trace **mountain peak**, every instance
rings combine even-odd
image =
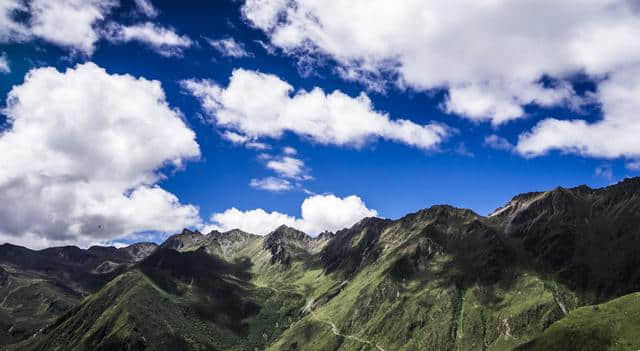
[[[310,236],[303,232],[294,228],[282,225],[267,235],[263,245],[264,249],[271,253],[271,264],[278,262],[288,266],[294,257],[295,258],[305,256],[309,254],[311,243],[313,240]]]
[[[157,244],[150,242],[139,242],[141,243],[136,243],[120,249],[118,249],[126,253],[136,262],[137,262],[147,257],[157,250],[159,246]]]
[[[261,236],[243,231],[239,229],[233,229],[225,232],[213,231],[205,236],[209,239],[215,240],[219,242],[221,241],[230,242],[243,242],[247,239],[252,238],[257,238]]]
[[[267,235],[269,237],[285,237],[290,240],[308,241],[312,238],[304,232],[292,227],[283,224]]]
[[[182,250],[198,246],[205,240],[205,236],[198,231],[192,231],[185,228],[180,234],[176,234],[169,237],[165,242],[160,245],[161,247],[166,248],[177,250]]]
[[[411,214],[407,215],[400,219],[403,222],[408,223],[419,222],[442,221],[447,222],[451,220],[459,220],[475,218],[481,217],[471,210],[469,209],[463,209],[448,205],[434,205],[430,207],[423,209]]]
[[[334,232],[328,231],[323,231],[315,237],[315,239],[320,240],[328,240],[332,239],[336,235]]]

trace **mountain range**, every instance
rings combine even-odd
[[[367,217],[349,228],[313,236],[283,225],[264,237],[237,230],[204,234],[186,229],[160,244],[141,243],[122,248],[94,246],[86,250],[70,246],[36,251],[8,244],[0,245],[0,348],[7,350],[525,350],[639,350],[640,342],[640,178],[632,178],[599,190],[583,186],[520,194],[488,216],[445,205],[433,206],[394,220]]]

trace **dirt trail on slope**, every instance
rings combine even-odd
[[[310,311],[312,317],[321,322],[326,324],[330,326],[334,335],[343,337],[349,339],[354,340],[361,343],[367,344],[376,348],[380,351],[386,351],[382,347],[377,344],[373,343],[372,342],[358,337],[353,335],[342,334],[334,323],[328,320],[321,319],[312,311]]]
[[[333,334],[339,336],[375,347],[378,351],[385,351],[385,349],[377,344],[374,343],[368,340],[362,339],[354,335],[349,335],[340,333],[340,332],[336,325],[332,321],[322,319],[316,315],[312,308],[313,307],[309,308],[309,303],[304,309],[309,311],[312,317],[321,322],[330,326]],[[266,288],[270,289],[275,292],[281,293],[286,290],[282,290],[269,286],[259,286],[262,288]],[[302,320],[302,318],[291,325],[290,327]]]

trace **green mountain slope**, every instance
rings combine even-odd
[[[241,261],[232,264],[207,254],[204,249],[187,252],[179,252],[161,248],[132,269],[116,278],[34,338],[17,346],[18,350],[136,350],[140,349],[185,350],[251,350],[262,347],[276,338],[296,317],[304,302],[301,295],[257,287],[245,281],[249,276],[249,261]]]
[[[70,246],[34,251],[22,247],[5,244],[0,246],[0,318],[0,346],[12,343],[34,335],[39,329],[52,322],[78,304],[86,296],[96,291],[109,281],[124,271],[131,265],[145,257],[158,246],[148,243],[140,243],[125,248],[101,247],[95,246],[85,250]]]
[[[635,330],[640,330],[632,294],[597,307],[585,307],[640,290],[640,181],[637,177],[603,189],[591,189],[585,186],[519,195],[487,217],[449,206],[434,206],[396,220],[366,218],[347,229],[314,237],[283,225],[265,237],[236,230],[203,234],[186,230],[169,238],[157,251],[136,264],[109,271],[118,277],[82,301],[68,300],[72,309],[54,322],[51,316],[42,332],[11,349],[30,350],[103,350],[114,349],[143,350],[475,350],[552,349],[559,339],[593,339],[589,344],[612,350],[640,349]],[[582,344],[575,342],[567,345],[579,350]],[[0,293],[4,288],[0,271]]]
[[[633,293],[599,305],[581,307],[573,311],[566,317],[552,325],[539,336],[530,342],[517,348],[518,351],[610,351],[637,350],[640,343],[640,333],[638,329],[640,325],[640,293]]]
[[[348,230],[337,233],[335,240],[325,247],[322,254],[325,267],[316,285],[322,286],[309,296],[304,318],[289,329],[271,346],[270,350],[355,350],[359,349],[410,350],[499,350],[508,349],[530,339],[563,315],[558,299],[572,307],[576,297],[561,286],[520,268],[496,231],[471,211],[444,206],[436,206],[393,222],[376,219],[366,219]]]

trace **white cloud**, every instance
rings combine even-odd
[[[579,104],[572,88],[566,84],[550,89],[544,88],[538,84],[524,84],[520,86],[514,85],[507,87],[486,83],[479,84],[475,83],[450,88],[448,96],[444,106],[447,112],[465,116],[471,119],[478,120],[490,119],[494,125],[500,124],[510,120],[523,117],[525,114],[522,106],[534,103],[540,106],[552,106],[568,100],[570,105]]]
[[[283,153],[286,155],[295,155],[297,154],[297,150],[295,148],[286,146],[288,147],[286,147],[283,148]]]
[[[32,0],[29,5],[31,17],[29,30],[34,35],[57,45],[71,48],[88,55],[92,54],[95,49],[95,43],[100,39],[100,35],[96,29],[96,23],[104,19],[114,6],[118,5],[118,0]]]
[[[236,58],[249,57],[253,56],[251,53],[247,52],[244,46],[236,41],[232,38],[228,38],[215,40],[209,38],[205,38],[208,44],[210,45],[223,56],[233,57]]]
[[[249,186],[259,189],[277,192],[288,190],[292,190],[293,186],[288,180],[274,177],[268,177],[261,179],[251,179]]]
[[[253,42],[255,42],[259,45],[270,55],[275,55],[276,53],[276,48],[272,45],[261,40],[256,40]]]
[[[612,165],[604,165],[597,167],[594,172],[596,176],[602,177],[610,181],[613,177],[613,170],[611,166]]]
[[[234,144],[243,144],[249,141],[250,139],[249,137],[230,131],[225,131],[222,135],[223,138],[233,143]]]
[[[150,22],[145,23],[125,26],[114,24],[109,29],[108,38],[115,42],[125,42],[136,41],[148,45],[158,53],[164,56],[180,56],[184,50],[192,46],[194,42],[187,36],[177,34],[173,29],[160,26]]]
[[[255,141],[251,141],[244,144],[248,148],[258,150],[266,150],[270,148],[270,147],[268,144]]]
[[[585,73],[591,77],[602,77],[620,67],[640,61],[640,46],[632,45],[640,35],[640,14],[635,0],[583,0],[519,2],[498,0],[484,1],[465,0],[453,2],[405,0],[393,2],[382,0],[323,1],[311,0],[246,0],[242,12],[248,22],[266,33],[272,44],[289,54],[307,60],[314,57],[330,57],[338,63],[338,70],[343,77],[360,80],[374,87],[376,80],[418,90],[447,88],[450,96],[443,106],[446,110],[475,119],[489,119],[495,124],[524,116],[522,106],[532,103],[547,106],[575,102],[574,94],[563,81],[577,73]],[[553,77],[560,84],[549,86],[540,82],[546,77]]]
[[[258,142],[244,135],[240,134],[230,131],[225,131],[221,134],[223,138],[233,143],[233,144],[242,145],[248,148],[252,149],[261,150],[265,150],[270,148],[270,146],[264,143]]]
[[[484,144],[493,149],[499,150],[508,151],[512,150],[514,146],[506,139],[497,135],[493,134],[488,136],[484,138]]]
[[[516,148],[517,152],[526,156],[537,156],[542,155],[554,149],[587,156],[607,158],[627,157],[634,159],[640,158],[640,119],[638,114],[640,110],[640,66],[622,68],[611,74],[607,79],[600,83],[596,95],[602,105],[603,119],[591,123],[581,119],[569,120],[562,120],[551,118],[541,121],[529,132],[520,135]]]
[[[635,160],[629,162],[625,165],[627,169],[634,171],[639,171],[640,169],[640,160]]]
[[[266,163],[266,167],[274,171],[278,174],[283,177],[297,179],[301,177],[305,171],[305,165],[303,161],[299,159],[289,156],[282,156],[270,160]]]
[[[3,52],[0,56],[0,73],[9,74],[11,71],[8,58],[6,53]]]
[[[316,235],[326,230],[335,231],[352,225],[365,217],[377,216],[377,211],[367,207],[360,197],[353,195],[342,198],[331,195],[314,195],[305,199],[301,206],[301,218],[296,218],[292,216],[275,211],[267,212],[262,209],[243,211],[233,208],[220,213],[216,213],[211,216],[212,225],[209,229],[215,229],[224,231],[236,228],[252,233],[263,235],[267,234],[283,224],[296,228],[312,235]]]
[[[151,1],[149,0],[135,0],[135,4],[138,10],[146,16],[150,18],[154,18],[158,16],[159,12],[153,5]]]
[[[52,245],[56,243],[86,243],[114,239],[141,230],[176,231],[184,227],[198,225],[200,221],[197,207],[180,203],[179,198],[155,185],[164,176],[156,171],[163,166],[183,167],[185,160],[199,157],[200,151],[193,132],[182,121],[180,112],[167,105],[161,83],[127,75],[113,75],[92,63],[86,63],[62,72],[50,67],[30,70],[23,84],[13,87],[7,98],[7,107],[3,112],[8,118],[10,126],[0,137],[0,237],[8,241]]]
[[[232,74],[229,85],[225,88],[209,80],[191,80],[183,81],[183,87],[199,99],[205,111],[214,117],[219,126],[226,127],[253,138],[264,137],[278,138],[287,130],[324,144],[361,146],[372,138],[382,138],[425,149],[434,149],[448,135],[449,129],[445,126],[435,123],[420,125],[408,120],[400,119],[393,120],[385,113],[375,111],[368,96],[363,93],[356,97],[349,96],[338,90],[328,94],[318,87],[310,91],[300,90],[294,93],[293,86],[273,75],[240,69],[235,69]]]
[[[0,42],[20,42],[36,37],[57,45],[90,56],[95,51],[96,43],[104,37],[114,42],[138,41],[147,44],[160,54],[167,56],[180,55],[184,49],[190,47],[193,43],[189,37],[176,34],[173,29],[160,26],[149,22],[128,26],[112,23],[105,25],[106,19],[113,9],[120,5],[120,0],[33,0],[29,1],[13,0],[5,0],[0,3]],[[149,17],[155,17],[158,13],[149,0],[135,0],[136,8]],[[17,17],[28,17],[28,21],[18,20]]]
[[[213,224],[204,228],[202,232],[208,232],[212,230],[227,231],[233,229],[240,229],[247,232],[261,235],[265,235],[282,225],[294,226],[296,222],[295,217],[278,212],[267,212],[262,209],[257,209],[245,211],[240,211],[234,207],[226,210],[221,213],[216,213],[212,215],[210,220]]]
[[[27,39],[30,35],[28,28],[25,24],[18,21],[16,17],[20,13],[28,11],[28,9],[21,0],[4,0],[0,2],[0,43],[3,43],[17,41],[19,42]]]

